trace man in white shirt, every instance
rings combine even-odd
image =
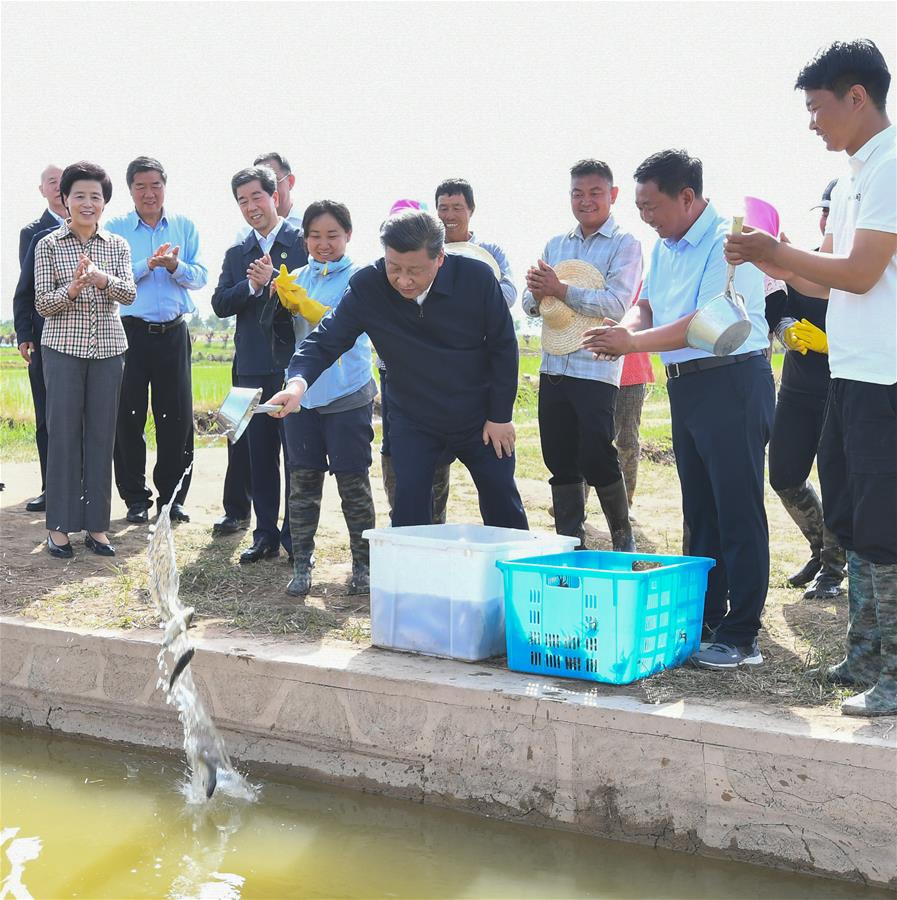
[[[759,231],[728,239],[725,257],[732,263],[752,262],[772,277],[783,279],[805,295],[828,297],[827,330],[832,381],[818,459],[826,522],[848,552],[849,614],[846,658],[823,673],[832,683],[870,689],[843,702],[843,714],[871,716],[897,714],[897,321],[897,132],[884,112],[891,77],[882,54],[871,41],[836,42],[800,71],[795,87],[804,91],[811,129],[822,138],[829,150],[848,153],[849,170],[833,191],[824,241],[818,252],[802,251]]]

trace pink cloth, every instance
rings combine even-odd
[[[402,199],[395,201],[390,210],[389,216],[406,209],[419,210],[423,208],[423,206],[419,201],[408,199]]]
[[[655,381],[653,370],[650,359],[650,354],[646,353],[626,354],[623,364],[620,387],[642,384],[649,384]],[[641,282],[633,300],[633,305],[638,301],[642,286]]]
[[[639,384],[649,384],[655,381],[653,370],[650,359],[650,353],[635,353],[625,355],[621,378],[621,387]]]

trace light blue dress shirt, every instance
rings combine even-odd
[[[208,280],[208,271],[201,257],[198,233],[193,223],[182,215],[164,213],[154,229],[139,217],[135,210],[126,215],[117,217],[106,223],[106,229],[124,238],[130,246],[134,279],[137,286],[137,298],[133,304],[121,310],[122,317],[132,316],[154,323],[168,322],[181,315],[196,313],[196,308],[189,293],[204,287]],[[149,270],[148,260],[158,248],[167,243],[180,248],[177,269],[170,274],[163,266]]]
[[[723,245],[732,223],[718,213],[709,202],[705,209],[680,241],[662,239],[657,241],[652,252],[649,271],[643,285],[640,297],[649,301],[655,327],[669,324],[701,308],[725,290],[727,267],[723,253]],[[766,350],[769,344],[767,323],[765,317],[765,286],[763,273],[750,263],[736,267],[735,288],[743,297],[752,327],[748,340],[735,351],[735,355],[757,350]],[[687,348],[660,354],[665,365],[713,356],[710,352]]]
[[[594,317],[610,317],[618,322],[633,303],[642,276],[643,262],[640,242],[632,234],[620,230],[611,215],[597,232],[585,238],[579,224],[573,231],[551,238],[545,248],[542,259],[552,267],[567,259],[580,259],[596,267],[605,278],[605,287],[600,290],[568,285],[565,303],[583,315]],[[591,351],[577,350],[564,356],[543,352],[540,373],[601,381],[619,387],[623,360],[609,361],[595,360]],[[538,303],[527,288],[522,295],[523,311],[530,316],[538,316]]]
[[[513,307],[517,294],[517,289],[513,283],[511,267],[507,255],[501,246],[493,242],[480,241],[472,231],[469,237],[470,243],[476,244],[489,252],[495,259],[499,267],[501,275],[499,286],[503,296],[509,308]]]

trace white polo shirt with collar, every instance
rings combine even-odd
[[[831,289],[826,318],[831,377],[887,385],[897,383],[897,253],[890,260],[879,281],[866,294],[857,294],[835,289]],[[833,235],[833,254],[846,256],[850,253],[857,229],[897,234],[897,128],[891,125],[873,137],[849,159],[850,175],[839,179],[832,194],[826,233]]]

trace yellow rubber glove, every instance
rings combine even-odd
[[[285,265],[281,264],[279,272],[273,281],[280,303],[294,315],[299,315],[313,326],[317,325],[331,308],[311,298],[305,289],[294,280],[295,273],[289,273]]]
[[[803,319],[793,326],[796,338],[805,345],[808,349],[821,354],[828,354],[828,345],[826,333],[822,330],[806,319]]]
[[[790,349],[799,352],[803,355],[806,355],[808,349],[806,344],[796,335],[795,328],[800,324],[796,322],[794,324],[786,328],[783,333],[783,339],[786,346]]]

